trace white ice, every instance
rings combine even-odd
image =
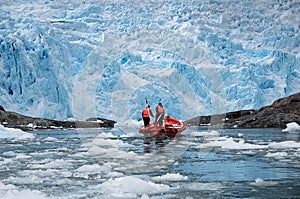
[[[290,141],[284,141],[280,142],[272,142],[269,144],[269,148],[281,148],[283,149],[288,148],[286,149],[291,148],[300,148],[300,142]]]
[[[10,184],[6,185],[1,182],[0,183],[0,197],[4,199],[55,199],[54,197],[50,197],[45,194],[45,193],[35,190],[31,190],[27,189],[23,190],[19,190],[18,188],[13,185]]]
[[[179,173],[167,173],[167,174],[160,176],[154,177],[154,180],[161,181],[184,181],[188,180],[188,177],[186,176],[184,176]]]
[[[300,132],[300,127],[298,123],[294,122],[290,123],[289,123],[285,126],[287,126],[286,129],[281,130],[284,132],[292,132],[290,133]]]
[[[107,196],[116,197],[125,197],[123,198],[132,197],[136,197],[140,195],[146,194],[157,193],[162,193],[166,192],[170,190],[170,186],[163,184],[154,183],[150,181],[141,179],[141,178],[133,176],[126,176],[124,177],[117,178],[113,179],[110,179],[98,186],[98,188],[102,190]]]
[[[208,136],[218,136],[220,133],[218,131],[214,131],[215,130],[211,131],[193,131],[188,135],[197,137]]]
[[[250,185],[254,185],[260,187],[269,186],[273,186],[277,184],[278,184],[278,182],[272,181],[265,181],[262,179],[258,177],[258,178],[255,179],[255,182],[251,182]]]
[[[288,153],[286,152],[270,152],[266,154],[265,157],[270,157],[280,159],[288,156]]]
[[[166,1],[145,1],[141,2],[108,0],[101,4],[91,0],[83,1],[68,1],[66,5],[60,1],[38,0],[40,1],[24,0],[12,1],[2,0],[0,6],[1,13],[0,34],[1,53],[0,70],[0,104],[8,110],[19,112],[24,114],[55,119],[86,119],[91,116],[99,116],[107,118],[141,120],[140,111],[145,105],[144,100],[147,96],[151,104],[156,104],[159,96],[173,116],[187,119],[200,115],[250,108],[257,108],[272,103],[275,99],[299,92],[299,59],[300,55],[299,38],[299,14],[297,1],[237,1],[233,2],[221,0],[205,1],[192,0],[183,2],[182,0]],[[160,86],[152,86],[157,82]]]
[[[7,128],[0,124],[0,139],[6,138],[19,140],[28,139],[33,139],[35,137],[32,133],[28,133],[23,131],[19,129],[11,128]]]
[[[201,148],[212,147],[220,147],[224,149],[234,149],[238,150],[251,149],[263,149],[269,147],[266,145],[262,145],[256,144],[246,143],[244,139],[241,138],[235,139],[231,137],[215,137],[214,139],[210,138],[210,141],[206,143],[201,144]]]

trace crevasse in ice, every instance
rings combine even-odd
[[[300,83],[299,44],[299,1],[224,1],[220,0],[208,1],[118,1],[114,0],[100,1],[70,1],[22,0],[20,1],[3,1],[0,6],[0,103],[8,110],[17,111],[24,114],[55,119],[75,118],[80,119],[96,116],[119,120],[140,120],[140,111],[145,105],[146,97],[154,110],[157,102],[162,102],[165,106],[167,114],[180,119],[188,119],[195,116],[243,109],[258,108],[271,103],[276,99],[298,92]]]

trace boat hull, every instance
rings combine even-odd
[[[163,127],[160,127],[157,123],[153,122],[154,123],[150,123],[148,126],[142,127],[139,128],[139,132],[142,133],[147,136],[162,136],[163,134]]]
[[[139,132],[144,134],[146,136],[160,136],[175,137],[181,135],[181,132],[185,130],[186,128],[186,127],[183,123],[178,120],[175,119],[168,116],[164,118],[164,124],[163,126],[159,126],[158,123],[154,122],[150,123],[148,126],[139,128]]]

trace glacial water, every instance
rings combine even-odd
[[[172,139],[163,139],[145,138],[134,129],[124,131],[118,128],[110,129],[51,130],[29,132],[29,134],[0,137],[0,198],[86,198],[185,198],[190,199],[195,198],[295,198],[300,197],[300,133],[283,132],[279,129],[214,129],[205,129],[189,128],[179,137]]]

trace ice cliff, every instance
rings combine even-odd
[[[275,1],[263,0],[244,1],[236,0],[228,1],[218,0],[190,1],[174,0],[143,1],[123,0],[90,0],[86,1],[70,0],[53,1],[45,0],[17,0],[7,1],[3,0],[0,5],[0,103],[6,109],[33,116],[45,117],[51,119],[65,119],[71,117],[82,119],[97,116],[120,121],[139,120],[141,110],[145,105],[146,97],[153,109],[158,102],[162,102],[168,114],[180,119],[188,119],[196,116],[245,109],[256,109],[273,102],[274,100],[300,91],[300,38],[299,33],[300,23],[300,2],[296,0],[279,0]]]

